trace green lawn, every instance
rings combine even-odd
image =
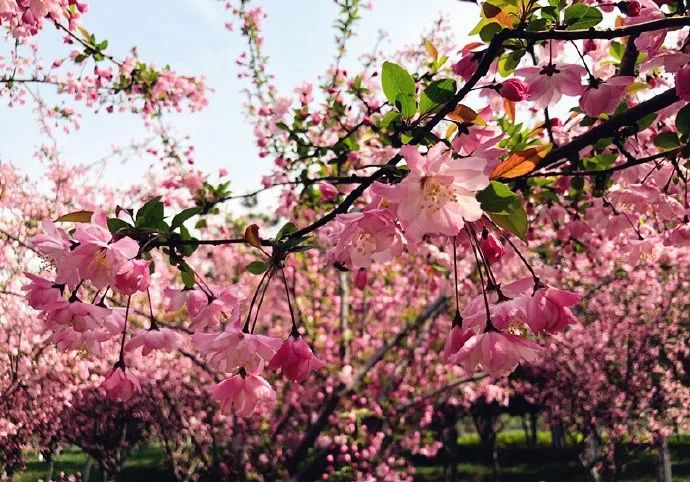
[[[570,447],[562,450],[555,450],[550,447],[549,434],[540,432],[538,447],[526,446],[521,431],[506,431],[499,435],[499,457],[501,465],[501,482],[580,482],[585,480],[585,475],[578,465],[576,449]],[[130,482],[167,482],[175,480],[166,469],[163,451],[155,446],[139,449],[128,461],[119,480]],[[459,466],[460,481],[475,482],[489,482],[491,470],[479,448],[476,436],[463,436],[460,440],[463,452],[462,461]],[[686,437],[679,441],[674,438],[671,442],[674,482],[690,482],[690,439]],[[644,451],[629,462],[627,475],[619,480],[623,482],[634,482],[653,481],[655,470],[655,454],[650,451]],[[87,457],[81,452],[63,451],[56,461],[54,472],[55,478],[62,471],[73,473],[82,469]],[[24,473],[15,478],[15,482],[33,482],[46,477],[47,463],[32,458]],[[420,482],[442,481],[442,468],[437,465],[431,465],[420,462],[417,468],[416,480]],[[98,468],[93,466],[90,482],[101,482]]]
[[[138,450],[126,463],[119,480],[130,482],[167,482],[175,480],[169,472],[164,468],[164,454],[162,449],[155,447],[146,447]],[[81,452],[68,450],[61,453],[56,459],[54,466],[53,477],[56,478],[62,470],[68,474],[72,474],[83,469],[87,459],[86,455]],[[47,462],[40,462],[36,458],[32,458],[27,465],[27,471],[14,478],[15,482],[33,482],[46,477],[48,466]],[[100,482],[101,478],[98,468],[95,463],[91,470],[90,482]]]

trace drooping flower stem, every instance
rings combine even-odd
[[[488,298],[482,270],[482,264],[476,250],[481,249],[474,244],[474,239],[470,230],[466,224],[465,228],[467,232],[470,239],[470,244],[476,261],[477,269],[480,277],[480,281],[486,313],[486,327],[485,331],[494,331],[495,329],[492,323],[490,311]]]
[[[119,354],[119,358],[116,366],[118,366],[124,370],[125,368],[125,362],[124,351],[125,343],[127,332],[128,321],[130,306],[132,296],[131,295],[127,297],[127,302],[125,312],[124,323],[121,340]]]
[[[291,301],[289,291],[287,280],[284,271],[284,267],[280,270],[285,290],[286,294],[286,297],[288,305],[291,318],[292,326],[292,336],[295,337],[299,336],[299,332],[297,326]]]

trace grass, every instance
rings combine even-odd
[[[137,450],[133,456],[128,459],[118,480],[130,482],[165,482],[174,481],[173,477],[164,466],[164,455],[163,450],[157,447],[145,447]],[[84,469],[88,457],[83,452],[75,450],[63,450],[59,456],[55,458],[53,477],[57,478],[61,472],[68,474],[73,474]],[[48,462],[40,461],[35,457],[31,457],[24,472],[14,478],[14,482],[35,482],[46,477],[48,468]],[[95,462],[91,470],[90,482],[101,482],[101,474]]]
[[[550,433],[539,431],[537,447],[526,445],[523,433],[517,430],[506,430],[498,435],[499,457],[501,468],[501,482],[580,482],[587,479],[577,460],[576,448],[554,449],[550,446]],[[161,448],[153,446],[139,449],[127,462],[118,480],[130,482],[170,482],[174,480],[165,465],[165,457]],[[474,435],[463,435],[459,440],[462,451],[461,461],[458,467],[460,482],[488,482],[492,480],[490,466],[478,444],[478,438]],[[622,482],[641,482],[654,481],[656,454],[649,450],[643,450],[628,463],[626,475],[618,480]],[[670,443],[673,465],[674,482],[690,482],[690,437],[673,438]],[[82,470],[87,458],[81,451],[65,450],[56,459],[53,473],[56,478],[61,471],[71,474]],[[443,468],[429,461],[418,461],[415,480],[419,482],[434,482],[443,480]],[[32,456],[25,472],[15,477],[15,482],[33,482],[45,478],[48,464]],[[93,465],[90,482],[101,482],[98,466]]]
[[[497,440],[499,460],[501,467],[500,478],[501,482],[581,482],[586,479],[586,474],[579,465],[577,449],[569,446],[563,449],[552,449],[550,433],[539,431],[537,447],[527,445],[522,431],[510,430],[499,433]],[[458,466],[459,482],[487,482],[492,481],[490,462],[479,447],[477,435],[463,435],[459,440],[462,452],[461,461]],[[616,480],[622,482],[647,482],[656,480],[656,454],[650,449],[641,450],[627,463],[624,476]],[[679,439],[673,437],[670,442],[673,476],[674,482],[690,482],[690,439],[686,436]],[[424,465],[418,462],[415,480],[419,482],[434,482],[443,480],[443,468],[438,465]]]

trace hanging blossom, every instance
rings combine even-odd
[[[524,67],[516,70],[515,75],[523,77],[530,87],[529,91],[528,100],[534,102],[536,106],[542,109],[555,104],[561,99],[562,95],[575,96],[579,96],[583,94],[586,88],[582,83],[582,78],[587,72],[583,66],[576,64],[564,64],[558,65],[549,63],[545,66]]]
[[[483,173],[487,160],[478,157],[454,158],[452,153],[443,143],[439,143],[429,149],[426,155],[422,155],[416,147],[407,145],[400,148],[400,153],[407,162],[410,172],[405,179],[388,192],[390,199],[397,203],[397,217],[402,225],[406,238],[413,243],[419,242],[425,234],[435,234],[451,236],[457,235],[466,223],[479,220],[483,213],[479,202],[475,199],[476,192],[486,187],[489,183],[489,178]]]
[[[219,402],[222,410],[232,409],[238,414],[242,416],[247,416],[251,414],[259,404],[269,404],[276,400],[276,396],[275,392],[269,383],[263,378],[255,374],[248,373],[243,368],[239,373],[221,382],[212,390],[212,398]]]
[[[553,334],[563,330],[567,325],[577,322],[570,308],[579,302],[581,298],[577,294],[549,287],[539,282],[535,285],[533,278],[523,278],[488,293],[486,301],[483,296],[478,296],[469,301],[462,314],[454,323],[444,349],[444,357],[448,362],[459,364],[468,372],[473,372],[479,367],[493,375],[501,376],[511,372],[521,362],[530,362],[537,359],[541,346],[524,336],[527,329],[534,335],[545,333]],[[488,312],[486,307],[488,301]]]

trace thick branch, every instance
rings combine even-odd
[[[444,308],[447,302],[447,297],[441,295],[422,312],[418,315],[414,322],[405,326],[399,333],[370,356],[353,378],[352,384],[347,385],[340,383],[326,400],[316,421],[310,426],[293,453],[287,464],[288,471],[294,475],[297,470],[299,463],[303,460],[321,432],[327,426],[329,416],[334,412],[342,398],[352,393],[371,370],[392,349],[398,346],[411,332],[415,330],[425,321],[438,315]]]
[[[523,30],[517,31],[510,31],[509,38],[537,41],[544,40],[573,40],[596,39],[609,40],[622,37],[638,35],[642,33],[655,31],[664,29],[681,28],[686,26],[690,26],[690,17],[682,16],[669,17],[613,29],[596,30],[592,28],[584,30],[564,30],[530,31]]]
[[[627,126],[633,126],[638,121],[648,115],[654,113],[679,101],[674,87],[613,117],[590,129],[585,133],[575,138],[568,143],[550,152],[540,163],[540,168],[546,167],[560,160],[574,155],[578,155],[579,151],[593,144],[597,141],[604,138],[611,137],[621,128]]]

